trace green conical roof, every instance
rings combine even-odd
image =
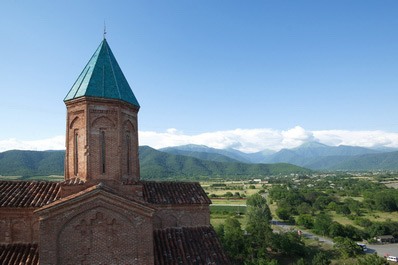
[[[118,99],[125,101],[139,107],[139,104],[131,89],[116,60],[105,38],[99,46],[65,98],[64,101],[66,101],[85,96]]]

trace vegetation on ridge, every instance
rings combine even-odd
[[[300,173],[310,173],[310,170],[289,164],[250,164],[238,162],[217,162],[179,155],[175,155],[162,152],[146,146],[142,146],[139,150],[140,154],[140,167],[142,179],[191,179],[217,177],[240,178],[249,178],[283,174]],[[64,171],[64,163],[65,151],[29,151],[13,150],[0,153],[0,175],[7,176],[34,176],[63,175]]]

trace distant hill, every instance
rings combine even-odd
[[[139,149],[140,156],[141,174],[142,179],[155,179],[174,178],[194,179],[200,177],[225,177],[236,178],[259,177],[273,175],[296,173],[310,173],[311,170],[288,164],[252,164],[233,161],[234,162],[219,162],[200,159],[188,156],[170,154],[165,152],[162,152],[146,146],[141,146]],[[63,175],[65,151],[29,151],[13,150],[0,153],[0,175],[7,176],[34,176]]]
[[[194,157],[199,159],[208,160],[219,162],[239,162],[238,160],[231,158],[227,156],[216,153],[203,152],[191,151],[175,149],[170,148],[172,149],[165,150],[164,152],[171,154],[187,156]]]
[[[34,176],[57,175],[64,175],[64,163],[65,151],[32,151],[13,150],[0,153],[0,175],[7,176]]]
[[[342,145],[340,146],[330,146],[317,142],[307,142],[298,147],[290,149],[282,149],[277,152],[270,150],[266,150],[255,153],[245,153],[232,149],[216,149],[201,145],[188,145],[164,148],[159,150],[171,153],[188,155],[193,157],[204,158],[204,156],[201,152],[222,154],[223,155],[241,162],[260,163],[287,163],[296,165],[302,167],[313,169],[329,169],[334,168],[339,169],[339,164],[352,157],[368,154],[376,154],[383,153],[382,149],[372,149],[368,148]],[[208,160],[219,161],[215,159],[219,159],[207,155],[206,159]],[[392,151],[389,149],[383,149],[385,150]]]
[[[326,145],[316,142],[308,142],[298,147],[291,149],[283,149],[276,153],[272,155],[263,158],[261,162],[268,163],[277,163],[281,162],[290,163],[301,166],[307,165],[311,160],[321,159],[323,157],[341,157],[341,159],[345,159],[345,157],[348,157],[366,154],[379,153],[381,152],[379,151],[361,147],[347,146],[342,145],[340,146],[330,146]]]
[[[198,152],[205,153],[209,153],[222,155],[233,159],[238,161],[245,162],[249,163],[252,162],[249,158],[246,153],[241,152],[237,150],[231,149],[219,149],[208,147],[204,145],[199,145],[190,144],[186,145],[172,147],[168,147],[160,149],[158,150],[161,151],[169,153],[173,153],[177,151],[175,150],[181,151],[190,152],[190,156],[193,156],[193,153]]]
[[[158,178],[163,177],[169,178],[175,176],[179,176],[187,178],[204,176],[219,177],[230,177],[234,178],[239,177],[243,178],[252,177],[260,177],[274,175],[296,173],[310,173],[311,171],[307,169],[292,165],[283,163],[277,164],[253,164],[238,162],[219,162],[197,159],[197,158],[171,154],[159,151],[149,147],[145,146],[140,148],[141,177],[146,178],[150,178],[154,177]]]
[[[180,150],[176,147],[163,149],[169,152],[162,152],[146,146],[140,146],[140,153],[141,175],[143,179],[179,178],[214,177],[249,177],[296,173],[304,173],[311,172],[305,168],[316,170],[398,170],[398,151],[392,152],[384,152],[358,147],[344,146],[332,147],[317,143],[309,143],[297,148],[291,149],[284,149],[269,155],[267,151],[250,154],[244,160],[249,161],[262,156],[262,160],[268,163],[246,163],[222,154],[219,154],[220,150],[224,153],[235,157],[244,156],[245,153],[234,150],[223,150],[194,145],[186,146]],[[7,176],[36,176],[63,175],[65,151],[29,151],[13,150],[0,153],[0,175]],[[192,150],[206,150],[209,152],[201,152]]]
[[[392,170],[398,170],[398,151],[394,152],[383,153],[373,154],[369,154],[347,158],[345,160],[335,164],[329,167],[328,169],[333,170]]]

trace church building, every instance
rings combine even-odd
[[[117,62],[105,37],[64,99],[67,110],[66,131],[65,180],[61,182],[37,181],[0,181],[0,264],[40,264],[44,265],[57,264],[123,264],[146,265],[191,264],[230,264],[210,223],[209,199],[199,183],[189,182],[143,181],[140,177],[137,116],[140,106]]]

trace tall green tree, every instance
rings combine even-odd
[[[328,235],[328,230],[329,226],[332,222],[332,220],[331,216],[327,214],[321,213],[316,216],[314,224],[314,229],[317,234],[326,235]]]
[[[312,216],[308,214],[302,214],[298,216],[297,223],[298,225],[303,226],[308,229],[311,229],[313,227],[314,223],[314,221]]]
[[[312,265],[327,265],[331,264],[331,262],[330,260],[324,252],[320,252],[316,254],[312,260]]]
[[[247,250],[246,239],[244,232],[241,228],[240,222],[235,218],[229,218],[225,220],[224,224],[222,224],[215,230],[221,242],[224,249],[232,264],[238,265],[243,264],[248,254]]]
[[[273,249],[274,249],[281,253],[285,255],[289,255],[304,256],[306,253],[305,245],[301,238],[296,231],[291,231],[287,232],[282,232],[278,234],[273,234]]]
[[[333,241],[335,242],[334,248],[336,248],[343,257],[354,257],[361,253],[362,253],[362,251],[361,247],[357,245],[354,241],[346,237],[335,237]]]
[[[247,262],[248,264],[262,260],[268,260],[269,258],[267,247],[269,247],[271,243],[273,234],[269,221],[271,220],[271,213],[265,198],[258,194],[254,194],[247,199],[248,208],[246,212],[247,218],[247,225],[246,229],[249,235],[247,240],[248,240],[248,252]]]
[[[254,195],[248,197],[246,201],[247,206],[249,206],[247,210],[247,216],[249,219],[248,221],[251,222],[259,221],[258,218],[262,218],[262,221],[266,221],[269,222],[272,218],[271,212],[266,200],[266,199],[259,194],[252,194]],[[251,217],[253,220],[250,219]]]
[[[357,260],[357,265],[388,265],[389,263],[386,259],[378,256],[377,253],[373,253],[372,255],[366,255],[363,257]]]

